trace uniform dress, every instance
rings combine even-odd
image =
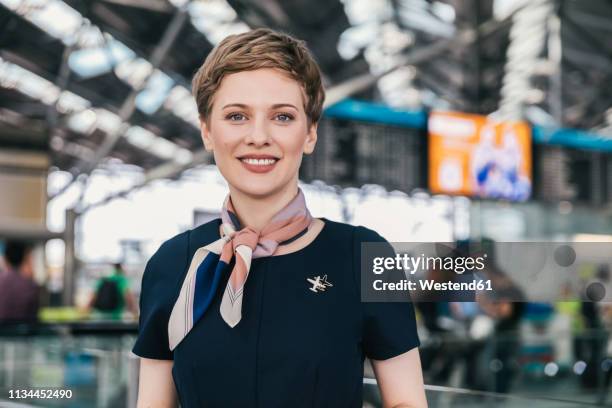
[[[140,330],[133,352],[143,358],[174,360],[172,374],[182,407],[362,407],[363,369],[364,357],[383,361],[420,346],[412,303],[367,303],[360,300],[360,242],[385,242],[381,236],[369,229],[336,222],[322,218],[326,225],[308,246],[292,253],[253,259],[244,290],[241,320],[233,329],[222,319],[219,310],[223,290],[219,290],[205,314],[176,348],[170,352],[168,341],[168,320],[193,255],[198,248],[219,239],[219,218],[166,240],[147,263],[143,277],[140,302]],[[331,285],[324,290],[311,290],[313,284],[306,280],[325,276]],[[218,288],[224,288],[229,276],[227,272]]]

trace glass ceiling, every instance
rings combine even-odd
[[[112,70],[121,81],[137,91],[136,106],[141,112],[151,115],[162,107],[197,129],[198,119],[195,103],[188,88],[172,79],[168,74],[152,67],[150,63],[109,33],[103,31],[61,0],[0,0],[1,3],[73,49],[68,61],[71,71],[82,78],[96,77]],[[362,51],[372,74],[379,74],[399,65],[400,58],[415,42],[415,33],[426,33],[441,39],[457,36],[455,8],[441,1],[411,0],[341,0],[351,26],[339,36],[337,47],[340,56],[349,61]],[[90,102],[68,91],[62,91],[55,85],[33,73],[6,61],[0,60],[0,85],[14,88],[48,105],[57,103],[61,113],[71,113],[69,124],[73,131],[87,134],[94,127],[112,132],[120,126],[117,116],[103,109],[91,109]],[[175,7],[186,7],[192,24],[214,45],[227,35],[247,31],[249,28],[225,0],[169,0]],[[404,66],[382,77],[376,84],[385,103],[393,107],[421,108],[425,106],[443,109],[450,107],[449,102],[431,90],[414,85],[415,69],[411,66]],[[512,115],[516,113],[518,99],[513,96],[517,92],[526,95],[534,95],[523,69],[525,65],[535,65],[543,41],[524,41],[516,46],[511,45],[506,70],[499,111]],[[136,128],[126,134],[128,142],[147,149],[162,158],[184,162],[190,153],[171,142],[143,129]],[[535,10],[517,17],[515,31],[538,30],[538,38],[542,37],[544,18],[534,21]],[[494,18],[501,20],[523,5],[528,4],[526,0],[495,0],[493,4]],[[506,95],[504,88],[513,89],[515,93]],[[169,153],[161,153],[174,144]]]

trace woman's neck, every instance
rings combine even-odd
[[[275,193],[265,197],[256,197],[245,194],[230,187],[230,194],[233,206],[237,216],[242,226],[248,226],[259,231],[267,225],[273,216],[293,200],[298,192],[297,183]]]

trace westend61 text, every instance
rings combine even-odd
[[[492,290],[491,280],[474,280],[470,282],[454,282],[450,281],[444,282],[440,282],[429,279],[418,280],[420,290],[427,291],[435,290],[436,291],[475,291]],[[403,279],[397,282],[384,282],[381,280],[375,280],[373,283],[374,290],[381,291],[403,291],[407,290],[412,291],[417,290],[417,283],[406,279]]]

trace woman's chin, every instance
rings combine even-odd
[[[234,188],[242,193],[242,194],[250,196],[259,198],[263,198],[274,194],[282,190],[282,186],[270,183],[265,183],[260,184],[256,182],[250,183],[246,183],[243,181],[238,185],[234,185]]]

